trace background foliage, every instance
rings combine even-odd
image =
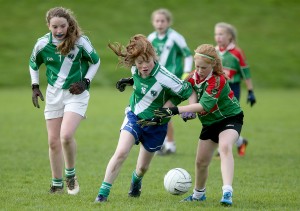
[[[108,42],[113,42],[117,41],[126,44],[131,36],[138,33],[148,35],[153,29],[150,20],[150,16],[153,10],[162,7],[170,9],[174,16],[173,28],[183,34],[192,51],[199,45],[205,43],[214,44],[213,34],[214,26],[217,22],[223,21],[231,23],[238,29],[238,43],[245,52],[250,66],[256,87],[277,87],[300,88],[299,64],[298,60],[300,44],[299,39],[300,29],[299,25],[300,13],[300,2],[295,0],[245,0],[241,1],[237,0],[224,1],[212,0],[165,0],[161,1],[155,0],[130,0],[122,1],[116,0],[96,1],[64,0],[40,1],[36,0],[16,1],[12,2],[0,0],[1,10],[0,16],[1,20],[0,27],[0,68],[1,72],[0,87],[7,86],[30,86],[30,81],[28,70],[28,61],[33,47],[37,39],[48,32],[45,20],[45,14],[48,9],[55,6],[64,6],[73,10],[81,27],[90,38],[101,58],[102,63],[100,71],[93,82],[94,85],[104,85],[113,86],[116,80],[130,73],[125,70],[117,68],[117,58],[107,46]],[[44,68],[42,68],[40,77],[45,87]]]

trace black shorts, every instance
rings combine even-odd
[[[229,117],[221,121],[208,126],[203,126],[201,133],[199,138],[202,140],[206,140],[211,139],[213,142],[218,143],[219,141],[219,134],[223,131],[228,129],[232,129],[235,130],[240,134],[242,128],[244,115],[243,116],[243,112],[240,113],[234,116]]]

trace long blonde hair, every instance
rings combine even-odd
[[[228,78],[224,72],[222,67],[222,63],[220,58],[218,55],[214,46],[209,44],[203,44],[199,46],[198,46],[195,51],[194,59],[197,59],[200,55],[209,65],[210,63],[213,67],[213,74],[220,75],[224,75],[228,80]]]
[[[73,13],[71,10],[61,7],[57,7],[50,9],[46,14],[46,18],[47,24],[50,24],[50,20],[54,17],[61,17],[66,19],[69,25],[66,37],[63,42],[60,43],[57,47],[57,48],[61,53],[63,55],[67,55],[74,47],[76,40],[83,34]]]
[[[146,60],[147,60],[151,57],[157,62],[157,58],[155,50],[152,45],[143,34],[137,34],[130,38],[130,40],[127,46],[125,47],[123,46],[119,43],[113,43],[115,44],[110,43],[109,42],[108,47],[112,49],[114,52],[119,58],[119,64],[124,65],[124,66],[129,68],[134,65],[135,65],[135,59],[140,56],[141,56]]]

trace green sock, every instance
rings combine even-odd
[[[134,183],[138,183],[142,180],[143,176],[139,176],[137,175],[135,169],[132,174],[132,182]]]
[[[73,168],[67,169],[66,167],[65,172],[66,178],[70,178],[75,176],[75,168]]]
[[[63,179],[62,178],[58,179],[56,178],[52,178],[52,186],[61,187],[63,187]]]
[[[102,184],[99,190],[98,195],[101,195],[105,197],[109,197],[108,196],[110,192],[110,190],[112,186],[112,184],[104,182],[102,182]]]

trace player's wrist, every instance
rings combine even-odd
[[[179,110],[177,106],[169,108],[171,110],[173,115],[175,115],[179,114]]]
[[[39,89],[39,84],[32,84],[31,86],[33,91],[34,88],[35,89]]]
[[[87,90],[90,86],[90,80],[88,78],[84,78],[83,80],[86,86],[86,88]]]

